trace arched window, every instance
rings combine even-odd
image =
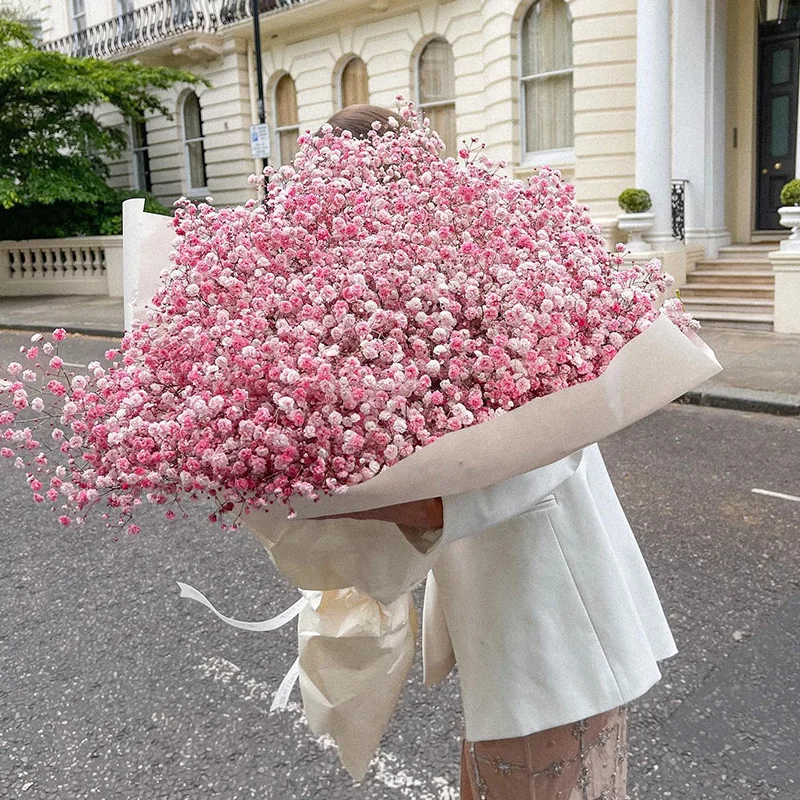
[[[151,192],[152,188],[146,123],[144,120],[132,122],[131,139],[133,162],[134,187],[142,191]]]
[[[545,151],[566,150],[574,146],[572,25],[568,7],[564,0],[537,0],[523,19],[521,34],[521,68],[522,134],[524,153],[531,154]]]
[[[189,193],[196,193],[207,188],[206,164],[200,102],[195,92],[189,92],[184,99],[182,110],[182,115],[186,164],[189,187]]]
[[[282,76],[276,84],[274,98],[274,126],[276,134],[276,151],[275,164],[286,164],[292,160],[297,150],[297,139],[299,135],[299,127],[296,91],[293,79],[287,74]]]
[[[357,56],[348,61],[341,73],[340,79],[339,104],[341,108],[356,104],[369,104],[368,76],[365,63]]]
[[[418,104],[430,120],[432,128],[439,133],[446,146],[445,155],[455,157],[457,153],[455,101],[455,75],[453,54],[450,44],[442,39],[434,39],[426,45],[419,55],[417,70]]]

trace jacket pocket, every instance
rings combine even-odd
[[[556,495],[549,495],[542,499],[532,506],[527,512],[532,512],[546,509],[559,504],[555,496]]]

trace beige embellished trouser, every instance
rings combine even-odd
[[[625,800],[627,775],[627,717],[625,708],[618,709],[575,723],[516,738],[477,742],[463,742],[461,780],[461,800]]]

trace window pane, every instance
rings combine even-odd
[[[564,0],[539,0],[530,10],[523,21],[522,32],[522,76],[529,76],[562,69],[569,69],[572,65],[572,34],[568,8]]]
[[[146,122],[134,122],[132,128],[133,148],[135,149],[147,147],[147,141]]]
[[[770,105],[770,157],[782,158],[789,154],[790,144],[790,132],[791,128],[789,111],[790,107],[790,99],[787,95],[771,98]]]
[[[346,64],[341,77],[341,88],[342,108],[355,104],[369,104],[368,80],[366,66],[360,58],[354,58]]]
[[[787,48],[773,51],[772,58],[772,85],[777,85],[789,83],[791,76],[791,49]]]
[[[152,192],[152,187],[148,151],[144,149],[135,152],[134,157],[135,175],[136,187],[147,192]]]
[[[425,47],[420,56],[418,69],[419,73],[419,104],[454,100],[455,93],[454,61],[450,44],[443,40],[434,40]]]
[[[279,141],[279,153],[278,155],[280,164],[288,164],[292,162],[297,151],[297,139],[299,135],[299,129],[294,128],[289,130],[280,131],[278,135]]]
[[[183,107],[184,139],[194,139],[202,137],[202,125],[199,100],[194,93],[190,93],[185,99]]]
[[[429,118],[431,123],[431,127],[438,133],[446,145],[446,149],[443,154],[444,157],[457,157],[456,124],[455,104],[447,104],[449,105],[435,106],[424,111]]]
[[[574,142],[573,123],[572,74],[550,78],[528,81],[524,84],[526,119],[526,152],[532,152],[572,147]]]
[[[206,187],[206,173],[203,141],[195,141],[187,144],[191,188],[197,188]]]
[[[276,113],[276,126],[279,127],[296,124],[298,121],[298,116],[296,94],[294,82],[289,75],[284,75],[279,81],[276,87],[275,95]]]

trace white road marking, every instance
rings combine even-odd
[[[75,367],[82,368],[88,368],[88,365],[78,363],[68,362],[63,362],[63,366]]]
[[[408,766],[395,754],[380,749],[372,761],[374,772],[371,779],[389,788],[398,790],[398,796],[415,800],[459,800],[459,791],[444,778],[436,776],[428,780],[422,780],[413,776]],[[206,677],[228,686],[247,690],[241,696],[244,700],[262,702],[267,705],[271,702],[274,690],[270,684],[248,678],[236,664],[218,656],[205,657],[196,669]],[[292,721],[293,728],[313,741],[322,751],[334,750],[336,746],[332,738],[326,735],[314,736],[309,733],[300,703],[289,702],[285,710],[297,715]],[[433,785],[433,792],[426,787]]]
[[[762,495],[791,501],[800,502],[800,496],[796,496],[788,494],[757,488],[750,490],[754,493]]]

